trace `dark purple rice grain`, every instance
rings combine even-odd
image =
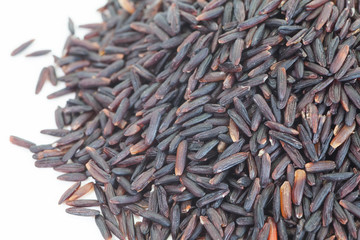
[[[91,160],[85,165],[86,167],[86,168],[89,172],[92,177],[98,181],[104,183],[108,183],[110,179],[110,175],[99,167],[96,164],[93,160]]]
[[[111,233],[106,224],[106,220],[102,215],[98,215],[96,216],[95,217],[95,221],[98,228],[102,235],[105,240],[110,239],[111,239],[112,236]]]
[[[29,40],[25,42],[11,52],[11,56],[14,56],[18,54],[24,50],[32,44],[35,40],[36,39],[32,39],[30,40]]]
[[[237,26],[238,31],[243,31],[253,27],[260,23],[264,22],[269,16],[266,14],[262,14],[264,15],[259,15],[248,19],[241,23]]]
[[[63,193],[58,202],[59,205],[66,201],[80,186],[81,184],[81,182],[77,182],[75,183]]]
[[[26,57],[31,57],[42,56],[47,54],[51,52],[51,50],[39,50],[37,51],[36,51],[26,55]]]
[[[90,217],[99,215],[101,213],[97,210],[96,210],[84,208],[70,207],[65,210],[67,213],[79,216],[88,216]]]

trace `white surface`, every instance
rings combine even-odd
[[[55,178],[60,174],[51,169],[39,169],[34,166],[34,162],[29,151],[9,144],[9,135],[16,135],[40,144],[50,143],[54,138],[40,134],[41,129],[56,127],[54,120],[54,111],[58,105],[63,106],[68,96],[57,100],[47,100],[46,95],[64,86],[54,87],[47,82],[39,95],[34,95],[35,87],[41,68],[53,64],[52,54],[61,55],[62,48],[69,33],[67,27],[68,17],[71,17],[76,25],[101,21],[100,14],[95,11],[107,1],[87,0],[63,0],[59,1],[37,0],[18,0],[16,1],[1,1],[0,6],[1,11],[0,18],[1,26],[0,49],[1,88],[0,99],[1,114],[0,123],[0,139],[1,159],[0,172],[1,194],[0,198],[1,218],[0,239],[26,239],[49,240],[79,239],[96,240],[101,239],[101,235],[96,226],[93,218],[77,217],[65,213],[65,206],[58,206],[57,202],[60,196],[72,183],[59,181]],[[20,44],[32,38],[37,40],[24,52],[15,57],[10,57],[11,51]],[[46,56],[32,58],[25,58],[25,54],[42,49],[52,49],[53,53]],[[78,35],[85,34],[76,29]]]

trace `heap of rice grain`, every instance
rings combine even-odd
[[[70,206],[66,211],[71,214],[94,217],[104,239],[110,239],[112,235],[122,239],[166,239],[171,235],[173,239],[335,239],[358,239],[360,220],[359,184],[360,180],[360,66],[360,2],[356,0],[251,0],[150,0],[146,1],[110,0],[99,10],[103,18],[103,23],[82,25],[90,31],[82,40],[71,35],[66,43],[64,56],[55,58],[55,65],[64,71],[64,76],[55,76],[55,67],[45,67],[41,73],[36,92],[40,91],[45,81],[64,84],[64,89],[48,95],[49,99],[72,93],[77,95],[55,111],[57,129],[44,129],[42,133],[59,137],[53,144],[38,145],[14,136],[10,138],[13,143],[31,149],[37,167],[51,167],[62,173],[60,180],[76,182],[61,196],[59,202]],[[94,189],[97,199],[80,199],[84,194]],[[134,223],[134,216],[142,216],[142,221]],[[85,185],[80,183],[89,178],[93,181]],[[89,207],[100,206],[100,211]],[[71,20],[70,31],[74,33]]]

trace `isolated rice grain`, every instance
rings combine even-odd
[[[25,50],[27,48],[36,40],[34,39],[30,39],[32,40],[29,40],[25,42],[11,52],[11,56],[14,56]]]
[[[51,52],[51,50],[39,50],[34,52],[33,52],[26,55],[26,57],[33,57],[42,56],[47,54]]]

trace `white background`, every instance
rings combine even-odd
[[[68,17],[71,17],[76,25],[102,21],[100,15],[96,10],[106,3],[106,0],[63,0],[59,1],[39,0],[9,0],[0,2],[0,30],[0,115],[0,201],[1,215],[0,239],[24,239],[51,240],[78,239],[97,240],[102,238],[93,218],[77,217],[65,213],[65,206],[58,206],[57,202],[61,194],[73,183],[60,181],[55,178],[61,174],[51,169],[39,169],[35,167],[32,155],[28,150],[9,144],[9,135],[15,135],[28,139],[38,144],[50,143],[56,139],[39,133],[41,129],[56,127],[54,119],[54,111],[58,105],[63,106],[70,96],[55,100],[47,100],[46,96],[63,86],[54,87],[47,82],[39,95],[35,95],[35,86],[42,67],[53,64],[52,54],[60,56],[62,52],[62,48],[69,33],[67,27]],[[32,38],[37,39],[26,51],[15,57],[10,57],[10,52],[20,44]],[[26,59],[25,54],[42,49],[52,49],[52,53],[46,56]],[[76,29],[78,37],[86,32]]]

